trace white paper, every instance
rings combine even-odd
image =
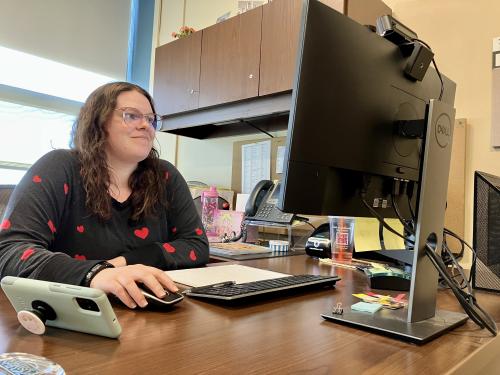
[[[245,210],[246,204],[248,200],[249,196],[249,194],[246,194],[238,193],[236,199],[236,211],[244,212]]]
[[[494,39],[493,37],[493,41],[492,50],[493,52],[497,52],[500,51],[500,37],[495,37]]]
[[[174,282],[192,287],[197,287],[220,283],[228,281],[233,281],[237,283],[243,283],[290,276],[291,275],[271,271],[252,267],[231,264],[233,265],[226,265],[198,268],[168,271],[164,271]]]
[[[285,152],[285,146],[279,146],[277,147],[276,166],[276,173],[279,174],[283,173],[284,156]]]
[[[494,66],[495,68],[499,68],[500,66],[500,53],[496,53],[498,54],[495,54],[495,62]]]
[[[249,194],[257,183],[261,180],[270,180],[271,141],[263,141],[261,142],[242,145],[242,193]]]

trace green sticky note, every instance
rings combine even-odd
[[[359,303],[356,303],[351,306],[351,310],[359,311],[363,312],[374,313],[379,310],[382,306],[381,304],[375,303],[357,302]]]

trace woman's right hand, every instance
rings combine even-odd
[[[164,288],[177,293],[178,289],[174,282],[160,269],[139,264],[135,264],[127,266],[115,268],[107,268],[99,272],[91,281],[90,287],[100,289],[107,293],[112,293],[117,297],[126,305],[131,308],[135,308],[138,305],[143,307],[148,303],[138,287],[137,282],[143,283],[160,298],[165,297]]]

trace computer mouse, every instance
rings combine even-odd
[[[184,296],[179,293],[165,290],[166,295],[162,298],[157,297],[154,292],[151,291],[148,287],[143,284],[139,284],[139,288],[146,299],[148,303],[148,307],[164,308],[175,304],[183,300]]]

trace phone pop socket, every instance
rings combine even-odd
[[[33,301],[32,304],[33,310],[22,310],[18,312],[17,316],[18,320],[23,327],[30,332],[35,334],[40,335],[44,334],[46,329],[45,323],[47,319],[52,320],[56,319],[56,314],[54,310],[47,304],[41,301]]]

